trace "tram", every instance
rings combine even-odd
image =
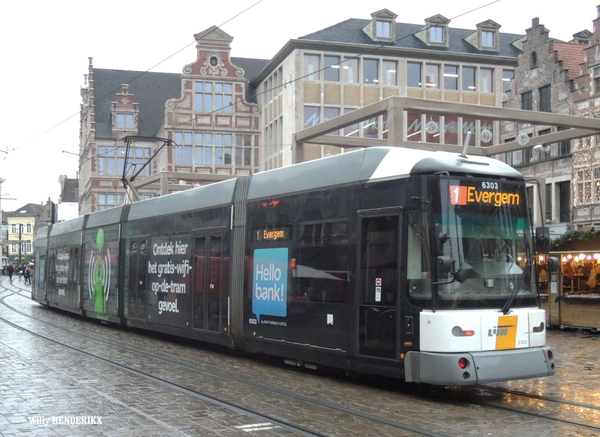
[[[373,147],[225,181],[97,212],[40,229],[34,243],[36,269],[31,298],[36,302],[94,319],[198,340],[253,353],[279,357],[297,365],[334,367],[354,372],[391,376],[411,382],[445,385],[463,385],[549,376],[555,373],[554,357],[546,342],[545,312],[540,308],[534,272],[536,250],[548,250],[544,228],[533,229],[527,207],[525,183],[521,174],[506,164],[488,158],[402,148]]]

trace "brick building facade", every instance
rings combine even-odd
[[[544,199],[545,221],[551,229],[551,233],[554,238],[572,228],[600,224],[600,207],[600,185],[594,182],[600,179],[600,170],[596,168],[600,161],[600,154],[596,150],[598,142],[595,136],[549,144],[539,147],[527,146],[528,138],[560,131],[562,126],[504,123],[503,128],[503,142],[522,141],[523,149],[507,153],[497,157],[512,165],[528,177],[545,180],[540,196],[535,188],[530,188],[532,203],[537,206],[540,198]],[[598,17],[594,21],[594,32],[582,31],[575,34],[572,41],[564,42],[551,38],[548,30],[535,17],[523,40],[514,78],[511,83],[505,107],[510,108],[598,118],[596,98],[600,89],[594,85],[593,74],[600,59],[597,55],[599,48]]]

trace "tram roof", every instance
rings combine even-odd
[[[519,179],[523,179],[522,174],[508,165],[497,160],[480,156],[462,157],[455,153],[439,151],[427,151],[411,148],[389,147],[372,147],[355,151],[259,173],[253,176],[248,196],[249,200],[271,197],[283,194],[355,183],[364,183],[403,178],[419,174],[432,174],[436,172],[445,172],[458,175],[467,174],[481,176],[487,175]]]
[[[236,179],[230,179],[225,181],[215,183],[192,189],[142,201],[134,202],[131,206],[128,215],[128,220],[135,220],[155,216],[165,215],[193,210],[230,204],[232,203]]]

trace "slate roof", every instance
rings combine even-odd
[[[165,112],[165,102],[170,99],[178,99],[181,95],[181,80],[182,74],[174,73],[163,73],[136,71],[104,69],[94,68],[94,82],[96,134],[98,138],[112,138],[110,113],[111,109],[111,103],[117,100],[116,94],[121,92],[123,84],[129,84],[129,93],[134,95],[134,101],[139,104],[140,115],[138,132],[140,136],[155,136],[164,122]],[[233,64],[244,69],[248,81],[258,73],[270,61],[258,59],[233,57],[231,60]],[[247,99],[255,93],[247,88]]]
[[[7,212],[7,217],[30,216],[39,216],[44,206],[32,203],[28,203],[12,212]]]
[[[414,35],[423,28],[425,24],[396,23],[396,41],[390,42],[373,41],[362,29],[372,20],[362,19],[349,19],[324,29],[298,38],[300,40],[305,40],[356,45],[360,44],[365,45],[424,50],[435,52],[441,52],[461,54],[483,54],[490,56],[511,57],[516,58],[520,52],[512,43],[524,36],[517,34],[500,33],[500,52],[479,50],[463,39],[477,30],[469,29],[449,28],[449,47],[429,46]]]
[[[120,92],[123,84],[129,84],[129,93],[134,95],[134,101],[139,104],[140,115],[139,126],[139,136],[155,136],[164,121],[165,113],[165,102],[169,99],[181,97],[181,74],[101,69],[94,68],[94,82],[96,137],[101,138],[112,138],[110,114],[111,110],[111,103],[117,100],[116,94]]]

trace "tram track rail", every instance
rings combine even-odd
[[[253,389],[265,391],[275,396],[284,396],[293,400],[328,409],[336,413],[341,413],[422,435],[435,436],[442,436],[442,434],[406,423],[335,404],[308,397],[304,395],[273,387],[263,383],[237,378],[231,375],[175,360],[170,358],[120,344],[90,335],[44,320],[35,319],[45,324],[77,336],[155,360],[182,367],[190,371],[244,385]],[[533,411],[524,411],[524,409],[485,400],[485,396],[477,395],[476,391],[485,391],[499,395],[511,396],[514,402],[517,396],[545,403],[553,403],[559,406],[569,406],[588,410],[600,415],[600,406],[588,404],[487,385],[478,385],[473,387],[437,389],[430,391],[419,389],[414,392],[421,397],[430,397],[437,400],[441,398],[457,403],[469,404],[517,414],[566,425],[600,434],[600,426],[595,426],[579,421],[550,416]],[[22,327],[13,326],[30,333],[112,365],[134,374],[198,397],[207,396],[207,402],[211,399],[209,395],[121,364],[62,343]],[[29,299],[23,292],[28,293],[27,290],[17,287],[19,291],[9,290],[11,294],[0,296],[0,304],[16,313],[29,318],[34,318],[10,305],[4,299],[14,295]],[[274,423],[279,419],[268,415],[255,417]],[[309,433],[301,435],[324,435],[309,429],[295,431]],[[213,403],[223,402],[225,406],[229,401],[215,397]],[[289,429],[295,425],[284,422],[280,425]],[[245,408],[232,403],[230,409]],[[0,321],[11,324],[11,322],[0,316]],[[251,409],[246,414],[253,414]],[[516,401],[517,406],[523,403]]]
[[[85,339],[97,342],[151,359],[182,367],[188,370],[243,385],[250,388],[267,392],[274,396],[279,397],[285,396],[296,401],[328,409],[335,413],[340,413],[376,423],[393,428],[411,432],[417,435],[436,437],[444,437],[448,435],[406,423],[309,397],[304,395],[276,388],[263,383],[245,380],[162,356],[81,333],[47,321],[36,319],[36,320],[54,328],[62,330],[70,334],[79,336]],[[262,421],[266,421],[280,427],[305,436],[326,436],[331,434],[324,433],[280,419],[273,415],[265,414],[224,399],[151,374],[54,339],[44,334],[40,334],[0,316],[0,321],[22,331],[75,352],[97,360],[132,374],[146,379],[238,413],[246,414]],[[15,308],[6,302],[6,298],[15,295],[28,298],[19,292],[12,291],[10,295],[0,296],[0,304],[18,314],[29,318],[33,317]]]

